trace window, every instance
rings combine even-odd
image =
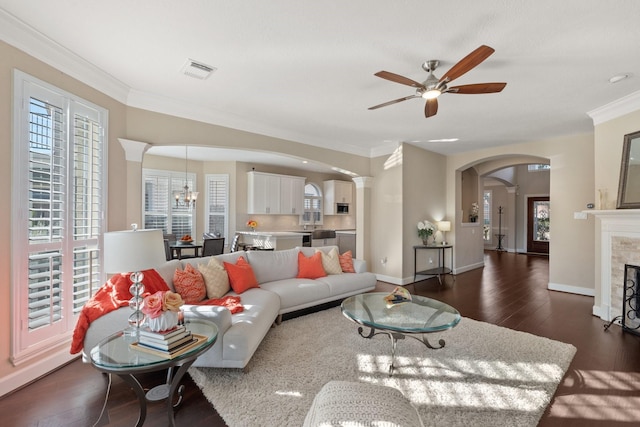
[[[546,171],[550,170],[550,165],[548,164],[529,164],[528,167],[528,171],[531,172],[542,171]]]
[[[301,218],[301,224],[322,225],[323,223],[323,206],[322,193],[319,187],[316,184],[310,183],[305,185],[304,212]]]
[[[14,162],[12,205],[13,274],[12,279],[14,318],[12,360],[14,364],[47,350],[50,346],[68,339],[75,325],[76,317],[85,303],[104,282],[104,275],[101,269],[101,236],[104,229],[104,212],[106,196],[106,133],[108,118],[106,110],[19,71],[14,71],[14,126],[16,130],[13,142]]]
[[[161,229],[166,234],[174,234],[179,237],[188,234],[193,234],[195,217],[195,210],[183,205],[176,205],[174,194],[181,192],[185,184],[185,173],[162,170],[143,169],[144,195],[144,229]],[[192,191],[197,191],[194,184],[196,175],[189,173],[186,177],[186,183]]]
[[[492,223],[492,190],[485,190],[483,197],[483,214],[484,218],[483,229],[483,240],[490,243],[492,239],[491,235]]]
[[[205,232],[209,233],[218,234],[225,238],[225,242],[229,242],[228,235],[229,176],[225,174],[213,174],[206,176],[206,196],[205,201],[206,205],[205,214],[207,219]]]

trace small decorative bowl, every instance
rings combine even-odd
[[[193,240],[179,240],[176,242],[180,245],[188,245],[193,243]]]

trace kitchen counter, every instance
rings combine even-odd
[[[356,234],[356,230],[335,230],[336,234],[349,234],[354,235]]]
[[[276,231],[236,231],[236,233],[241,235],[243,244],[263,249],[272,250],[281,250],[290,249],[303,246],[303,234],[298,232]]]

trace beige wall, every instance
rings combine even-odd
[[[370,248],[371,252],[370,270],[378,274],[381,279],[396,284],[405,284],[413,281],[413,246],[422,243],[417,234],[417,222],[421,220],[438,221],[445,218],[446,187],[445,183],[446,157],[408,144],[402,144],[394,154],[372,159],[371,167],[374,184],[372,190],[370,215],[372,227]]]
[[[508,156],[518,157],[523,155],[534,156],[549,159],[551,164],[550,181],[550,196],[554,221],[553,239],[550,246],[549,271],[549,287],[556,289],[593,294],[595,285],[593,273],[594,251],[594,242],[593,219],[577,220],[573,219],[573,213],[584,210],[587,204],[594,201],[594,144],[592,135],[587,134],[506,146],[449,156],[447,160],[447,214],[451,216],[460,209],[459,200],[460,171],[480,162]],[[463,235],[461,241],[459,233],[451,233],[456,242],[464,241],[466,245],[456,245],[456,265],[462,268],[474,265],[478,259],[467,250],[469,244],[468,239],[475,236]]]

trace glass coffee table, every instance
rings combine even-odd
[[[440,339],[437,346],[432,345],[425,335],[431,333],[444,331],[455,327],[459,322],[461,317],[458,311],[445,303],[432,299],[416,295],[412,295],[411,301],[388,307],[384,297],[389,294],[377,292],[356,295],[345,299],[341,305],[342,312],[346,317],[359,325],[358,332],[363,338],[370,338],[379,334],[387,334],[391,340],[392,348],[392,360],[389,369],[389,375],[393,375],[397,341],[409,336],[421,342],[430,349],[439,349],[445,346],[445,339]],[[369,331],[365,335],[363,326],[368,327]]]
[[[136,342],[135,338],[119,332],[110,336],[91,349],[90,356],[92,365],[100,371],[117,375],[133,388],[139,401],[140,408],[138,420],[135,426],[143,426],[146,416],[146,402],[166,399],[169,422],[169,426],[175,426],[174,415],[174,409],[181,403],[184,386],[178,386],[182,377],[199,356],[213,346],[217,338],[218,332],[217,326],[212,322],[201,320],[187,320],[184,325],[194,334],[205,337],[202,341],[187,351],[171,359],[132,348],[132,344]],[[163,370],[168,370],[166,383],[153,388],[146,393],[134,374]],[[178,401],[173,405],[173,396],[178,390]],[[179,367],[175,375],[172,374],[175,367]]]

